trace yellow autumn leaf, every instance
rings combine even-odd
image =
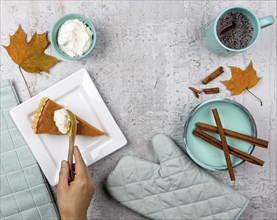
[[[10,44],[7,46],[3,46],[7,51],[9,55],[15,63],[19,65],[19,67],[23,69],[27,72],[33,73],[42,72],[49,72],[49,69],[55,64],[60,61],[54,57],[44,53],[44,50],[48,47],[49,43],[47,37],[47,32],[40,34],[35,33],[29,42],[27,42],[27,36],[20,25],[14,35],[10,36]]]
[[[222,82],[226,87],[226,88],[232,92],[232,95],[237,95],[241,94],[244,90],[253,88],[259,81],[261,79],[257,76],[256,71],[253,67],[253,64],[251,60],[250,62],[246,69],[244,70],[241,69],[236,67],[230,66],[232,77],[230,80],[222,81]]]

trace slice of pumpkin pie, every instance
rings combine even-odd
[[[67,111],[60,105],[48,98],[45,97],[40,100],[39,106],[37,108],[32,121],[32,128],[34,133],[37,134],[53,134],[51,135],[65,134],[66,132],[66,128],[62,129],[57,127],[57,123],[59,123],[66,118],[66,114],[60,121],[54,120],[54,117],[57,117]],[[105,135],[103,134],[105,133],[91,125],[87,122],[76,115],[77,122],[77,135],[90,136],[98,136]]]

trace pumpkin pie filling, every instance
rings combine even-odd
[[[54,121],[54,113],[55,111],[63,108],[64,107],[60,105],[53,101],[48,98],[42,98],[38,107],[35,113],[32,123],[32,128],[35,134],[62,134],[58,129]],[[78,120],[77,129],[77,135],[92,136],[99,136],[104,135],[104,133],[77,116],[76,115],[77,122]]]

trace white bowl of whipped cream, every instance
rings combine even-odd
[[[94,27],[92,23],[85,17],[81,15],[77,14],[67,14],[59,19],[55,24],[52,29],[51,36],[51,41],[52,45],[55,50],[62,58],[72,60],[80,60],[89,55],[92,51],[95,46],[96,42],[96,32]]]

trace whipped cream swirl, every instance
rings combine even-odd
[[[80,20],[78,19],[70,19],[72,20],[68,20],[62,24],[58,32],[58,44],[61,50],[65,53],[71,57],[82,56],[89,48],[92,43],[92,36],[93,34],[90,28],[84,23]]]
[[[54,120],[57,127],[60,132],[64,134],[67,134],[69,130],[70,126],[70,118],[68,113],[66,109],[65,108],[61,108],[63,109],[57,110],[54,112]]]

